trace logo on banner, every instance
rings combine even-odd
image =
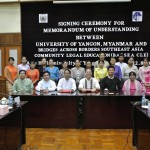
[[[143,12],[141,11],[133,11],[132,14],[132,22],[142,22],[143,18]]]
[[[48,23],[48,14],[39,14],[39,23]]]

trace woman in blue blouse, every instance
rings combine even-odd
[[[122,78],[122,74],[120,66],[115,65],[116,61],[116,59],[112,57],[110,60],[110,65],[114,67],[115,69],[114,76],[115,76],[120,79]]]
[[[56,82],[58,82],[59,78],[59,68],[55,66],[54,65],[54,61],[51,57],[49,60],[49,65],[50,66],[46,67],[45,71],[48,71],[50,74],[50,79]]]

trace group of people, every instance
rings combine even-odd
[[[124,62],[124,57],[122,53],[118,58],[118,62],[116,62],[116,58],[110,58],[110,62],[106,61],[104,53],[99,53],[99,60],[95,62],[93,67],[91,61],[86,61],[85,67],[81,67],[80,59],[75,59],[75,66],[69,70],[67,61],[62,61],[62,69],[60,69],[54,65],[54,61],[51,57],[49,60],[49,65],[47,65],[47,61],[45,57],[41,59],[41,65],[37,67],[35,62],[31,60],[30,64],[27,64],[27,58],[23,55],[21,62],[18,66],[14,66],[14,58],[12,57],[9,58],[9,64],[5,68],[4,73],[5,71],[6,84],[9,95],[15,94],[19,95],[32,94],[33,90],[45,93],[45,94],[56,90],[59,92],[73,92],[77,90],[77,89],[82,92],[95,92],[99,90],[103,90],[107,89],[110,91],[127,91],[133,94],[136,90],[141,91],[150,92],[150,68],[148,59],[144,58],[143,62],[143,66],[139,67],[135,66],[133,58],[129,58],[127,63]]]

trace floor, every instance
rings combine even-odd
[[[60,129],[40,128],[27,128],[26,131],[26,144],[22,146],[22,150],[136,150],[136,148],[132,146],[132,130],[124,129],[117,129],[115,130],[105,129]]]

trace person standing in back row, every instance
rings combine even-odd
[[[43,57],[41,60],[41,64],[38,68],[40,75],[40,80],[41,80],[43,76],[43,72],[45,72],[47,66],[47,62],[46,58]]]
[[[61,78],[59,79],[64,78],[64,73],[65,71],[68,67],[68,63],[65,59],[62,63],[62,69],[60,69],[59,73],[60,77]]]
[[[18,72],[21,70],[25,70],[26,71],[30,69],[30,67],[27,63],[27,58],[24,56],[23,55],[21,62],[22,63],[18,65]]]
[[[149,62],[148,58],[144,58],[143,62],[143,66],[139,67],[139,77],[141,82],[143,86],[143,89],[148,93],[150,93],[150,69]]]
[[[122,74],[123,74],[123,70],[127,65],[128,64],[124,62],[124,55],[122,54],[120,54],[118,58],[118,63],[117,61],[115,65],[120,66]]]
[[[79,82],[80,80],[85,77],[85,69],[79,65],[81,65],[81,64],[79,59],[76,59],[75,62],[75,67],[71,68],[71,76],[76,82],[77,88],[79,84]]]
[[[95,62],[94,67],[94,69],[99,67],[99,61],[104,61],[104,67],[107,68],[108,68],[109,64],[109,62],[105,60],[105,54],[101,52],[99,54],[99,60]]]
[[[6,80],[6,85],[8,94],[11,95],[12,93],[12,87],[14,83],[15,79],[16,80],[18,76],[18,70],[16,66],[14,66],[14,61],[15,61],[13,57],[9,57],[9,64],[5,67],[4,72]]]
[[[133,71],[136,73],[136,79],[138,79],[139,75],[138,67],[134,65],[134,58],[130,57],[128,60],[128,64],[125,68],[124,66],[123,73],[123,79],[124,81],[128,79],[129,79],[129,74],[132,70]]]
[[[35,88],[37,84],[37,83],[39,80],[39,70],[35,68],[36,66],[35,62],[33,61],[31,61],[30,64],[30,68],[31,69],[27,70],[26,75],[27,78],[31,79],[31,80],[33,84]]]
[[[117,59],[112,57],[110,60],[110,65],[114,67],[115,71],[114,72],[114,76],[115,76],[120,79],[122,79],[122,74],[120,66],[115,65],[116,61],[116,60]]]
[[[51,57],[49,60],[49,66],[45,68],[47,69],[44,71],[48,71],[50,74],[50,79],[56,82],[57,83],[60,77],[59,76],[59,68],[55,66],[54,65],[54,61]]]

